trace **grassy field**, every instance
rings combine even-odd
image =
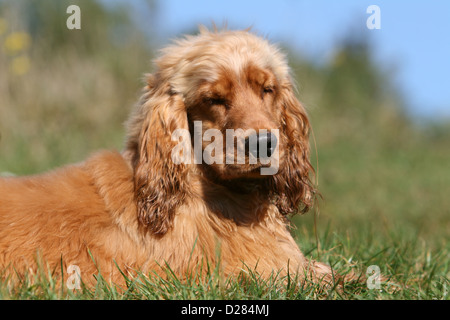
[[[101,280],[96,288],[69,291],[59,289],[56,280],[45,280],[41,277],[23,282],[19,287],[12,289],[0,282],[0,299],[450,299],[450,168],[450,122],[445,120],[421,121],[409,115],[387,72],[373,63],[368,43],[350,35],[330,62],[319,66],[302,58],[302,54],[291,52],[290,61],[299,86],[299,96],[308,109],[314,132],[311,139],[317,183],[321,196],[314,210],[302,216],[293,217],[295,238],[306,255],[329,264],[337,271],[345,274],[351,270],[365,275],[369,266],[378,266],[382,274],[391,280],[379,290],[368,288],[365,282],[344,287],[322,290],[311,284],[297,285],[295,279],[272,279],[263,281],[249,270],[251,281],[243,283],[239,280],[220,281],[213,270],[207,279],[181,281],[168,272],[168,279],[153,277],[130,280],[128,290],[120,291]],[[90,33],[70,33],[59,25],[66,22],[48,2],[29,1],[25,8],[29,18],[19,19],[24,13],[2,3],[0,10],[0,174],[32,174],[84,159],[98,149],[122,149],[124,137],[123,123],[139,96],[142,74],[150,71],[150,60],[154,52],[145,36],[131,21],[128,13],[121,8],[107,10],[96,2],[86,0],[83,4],[90,7],[83,18]],[[120,27],[122,38],[111,37],[111,31]],[[62,0],[60,9],[68,5]],[[18,21],[30,22],[22,25]]]

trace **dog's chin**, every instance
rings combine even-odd
[[[212,168],[215,172],[217,177],[222,180],[250,179],[261,179],[267,177],[266,175],[262,175],[262,168],[266,167],[266,165],[258,164],[235,165],[226,164],[228,165],[220,165],[214,168]]]

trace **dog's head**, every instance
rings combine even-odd
[[[130,155],[135,172],[135,189],[140,221],[147,226],[156,234],[164,234],[170,226],[174,210],[189,193],[188,176],[190,169],[195,166],[219,183],[248,180],[265,186],[281,212],[285,214],[301,210],[306,211],[312,204],[313,189],[309,176],[312,169],[309,160],[309,145],[308,138],[309,124],[306,112],[295,96],[292,82],[285,56],[269,42],[246,31],[232,31],[212,32],[202,29],[199,35],[186,37],[165,49],[160,58],[155,61],[156,71],[147,77],[147,86],[141,102],[129,122],[129,133],[126,152]]]

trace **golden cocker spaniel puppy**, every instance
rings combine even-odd
[[[198,35],[185,37],[166,48],[155,62],[155,72],[146,78],[145,92],[127,123],[128,133],[123,152],[101,151],[84,162],[64,167],[41,175],[0,179],[0,269],[15,273],[36,272],[37,264],[57,273],[71,265],[78,266],[83,281],[89,283],[99,271],[107,280],[118,283],[123,281],[122,272],[134,275],[136,271],[161,273],[166,264],[181,278],[207,264],[218,268],[224,276],[235,275],[247,267],[265,277],[278,273],[297,273],[302,279],[309,277],[316,281],[333,278],[329,266],[305,258],[290,233],[286,215],[311,208],[315,191],[309,178],[312,168],[309,159],[308,133],[310,126],[304,109],[295,96],[290,71],[285,56],[269,42],[246,31],[209,31],[202,28]]]

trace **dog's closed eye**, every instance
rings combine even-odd
[[[267,87],[263,87],[263,92],[266,93],[274,93],[275,90],[273,86],[265,86]]]
[[[203,101],[211,106],[223,106],[227,108],[229,108],[229,104],[227,100],[225,98],[219,97],[206,97]]]

